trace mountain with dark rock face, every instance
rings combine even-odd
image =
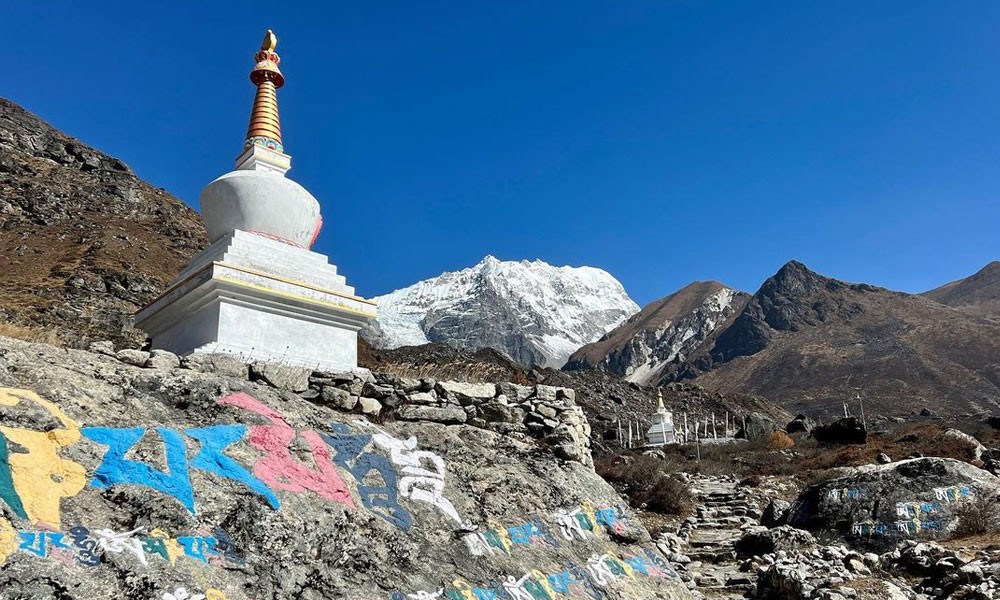
[[[644,384],[658,381],[671,364],[681,362],[698,349],[717,332],[725,328],[734,316],[740,312],[749,298],[748,294],[729,288],[718,282],[709,281],[693,283],[666,297],[649,304],[638,313],[597,341],[584,346],[571,355],[564,369],[573,370],[597,368],[625,378],[629,381]]]
[[[756,394],[774,400],[793,413],[826,413],[838,411],[842,400],[859,388],[868,400],[869,412],[891,414],[909,413],[929,406],[942,413],[994,412],[1000,404],[1000,325],[949,307],[925,297],[887,290],[872,285],[847,283],[819,275],[793,260],[766,281],[726,329],[663,378],[663,382],[693,378],[699,385],[722,392]]]
[[[1000,261],[993,261],[976,273],[966,278],[958,280],[924,293],[923,296],[970,314],[1000,321]]]
[[[379,310],[378,321],[362,333],[375,347],[389,349],[433,343],[444,343],[460,349],[494,348],[524,366],[561,367],[572,352],[589,342],[594,341],[639,310],[617,280],[605,271],[591,267],[556,267],[541,261],[501,261],[488,255],[474,267],[441,275],[376,298]]]
[[[65,344],[82,345],[93,339],[110,339],[122,345],[139,344],[146,336],[130,326],[129,315],[156,296],[208,241],[199,215],[175,197],[139,179],[122,161],[108,156],[60,132],[12,102],[0,98],[0,253],[5,290],[0,295],[0,322],[54,332]]]

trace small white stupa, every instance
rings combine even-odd
[[[646,434],[647,446],[661,446],[669,444],[673,444],[677,442],[672,417],[672,413],[667,410],[664,404],[662,396],[662,392],[658,391],[658,407],[652,418],[652,424]]]
[[[136,325],[151,335],[153,348],[161,348],[183,355],[194,353],[230,353],[245,361],[261,360],[326,370],[357,369],[357,331],[377,314],[374,302],[358,297],[325,256],[309,250],[323,225],[318,201],[300,185],[284,176],[292,164],[282,145],[276,91],[284,82],[275,48],[278,39],[268,30],[249,77],[257,87],[243,153],[236,160],[236,169],[211,182],[201,193],[201,210],[212,245],[192,260],[162,295],[135,314]]]

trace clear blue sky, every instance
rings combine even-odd
[[[326,225],[317,245],[364,295],[380,294],[441,272],[472,265],[489,252],[503,259],[540,258],[553,264],[596,265],[614,274],[641,305],[696,279],[717,279],[750,292],[792,257],[827,275],[917,292],[968,274],[1000,256],[1000,2],[823,2],[591,2],[567,2],[239,2],[7,2],[4,9],[4,64],[0,92],[90,145],[125,160],[143,177],[197,207],[200,188],[231,166],[243,140],[253,89],[246,76],[265,28],[275,29],[287,84],[279,93],[286,149],[294,156],[290,176],[306,186],[322,203]]]

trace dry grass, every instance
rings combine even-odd
[[[791,448],[795,446],[795,440],[788,434],[782,431],[775,431],[768,434],[765,439],[765,445],[768,450],[782,450]]]
[[[690,513],[694,505],[692,492],[684,482],[666,473],[664,460],[638,454],[624,457],[604,456],[595,462],[595,469],[605,480],[613,484],[628,497],[631,505],[636,508],[663,515],[672,515],[685,516]]]
[[[60,336],[54,329],[39,327],[30,328],[4,322],[0,322],[0,337],[7,337],[33,343],[42,343],[57,346],[63,346],[64,344]]]
[[[1000,496],[990,496],[981,494],[966,500],[954,510],[958,520],[958,524],[952,537],[958,539],[995,534],[1000,534]]]

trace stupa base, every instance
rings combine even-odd
[[[136,325],[151,335],[153,348],[162,348],[180,355],[195,353],[229,353],[246,362],[265,361],[329,371],[357,370],[357,331],[376,315],[372,302],[357,297],[325,256],[275,240],[237,230],[221,239],[193,260],[191,264],[163,294],[136,314]]]

